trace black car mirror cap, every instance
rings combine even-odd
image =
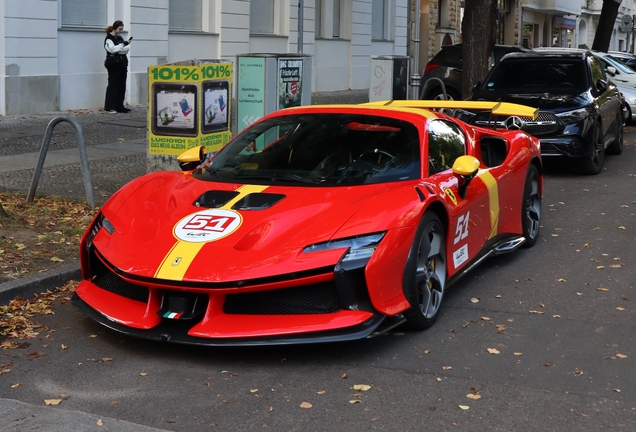
[[[480,87],[481,83],[480,81],[476,81],[472,86],[471,88],[471,92],[473,92],[475,91]]]
[[[596,89],[601,93],[605,91],[607,89],[608,85],[606,81],[602,79],[599,79],[596,84]]]

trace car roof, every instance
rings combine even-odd
[[[507,54],[502,60],[507,59],[530,59],[553,58],[564,58],[577,59],[581,60],[586,58],[588,55],[592,55],[592,53],[586,50],[580,49],[550,49],[546,48],[540,50],[536,49],[525,52],[512,52]]]

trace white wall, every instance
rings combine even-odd
[[[126,99],[129,104],[147,104],[147,70],[149,66],[191,59],[227,59],[236,62],[236,56],[245,53],[298,53],[298,0],[279,0],[280,8],[279,36],[251,36],[249,32],[249,0],[204,0],[204,32],[168,32],[168,0],[109,0],[108,22],[102,28],[62,29],[59,20],[60,0],[0,0],[0,115],[60,110],[103,107],[108,74],[103,66],[105,28],[117,18],[125,22],[125,37],[134,36],[129,56],[129,73]],[[388,41],[371,41],[371,0],[344,0],[351,20],[346,26],[347,34],[335,39],[315,39],[315,0],[304,0],[303,53],[312,56],[312,91],[327,91],[369,88],[370,55],[405,55],[408,41],[407,22],[408,0],[394,0],[392,30]]]

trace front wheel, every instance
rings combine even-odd
[[[617,128],[614,141],[607,147],[606,152],[613,155],[619,155],[623,152],[624,142],[624,136],[623,123],[620,114],[616,120],[617,124]]]
[[[582,164],[581,169],[582,173],[592,175],[600,174],[603,165],[605,152],[604,147],[604,139],[600,123],[597,122],[592,133],[592,139],[590,153],[587,160]]]
[[[541,205],[542,201],[540,185],[540,175],[536,166],[530,165],[524,186],[522,216],[522,223],[523,235],[525,239],[524,247],[531,247],[536,243],[539,233],[541,218]]]
[[[447,275],[446,270],[446,249],[445,245],[446,239],[444,228],[439,218],[433,212],[427,212],[422,219],[417,230],[414,242],[410,251],[404,277],[405,291],[411,306],[404,314],[409,328],[417,330],[422,330],[431,326],[437,318],[445,291]]]

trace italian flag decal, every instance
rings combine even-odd
[[[174,319],[179,319],[183,314],[183,312],[175,312],[167,311],[163,316],[163,318]]]

